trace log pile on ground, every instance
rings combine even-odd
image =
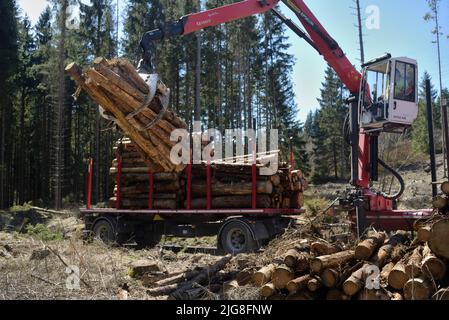
[[[187,129],[186,123],[172,112],[166,108],[169,90],[161,81],[157,81],[154,87],[150,88],[143,78],[127,60],[121,59],[107,60],[103,58],[96,58],[92,67],[83,72],[76,64],[72,63],[66,67],[66,71],[76,83],[83,90],[96,102],[101,106],[100,110],[105,117],[115,122],[133,141],[137,150],[143,158],[146,164],[156,172],[178,172],[184,169],[185,165],[174,165],[170,159],[170,152],[175,143],[169,140],[171,133],[176,129]],[[148,100],[154,93],[154,97],[150,102]]]
[[[211,208],[229,209],[238,208],[252,208],[252,165],[247,163],[237,163],[219,162],[210,164],[211,188]],[[269,176],[260,175],[260,169],[264,166],[259,162],[257,166],[257,208],[299,209],[304,206],[304,191],[307,187],[307,183],[301,171],[299,170],[290,171],[286,164],[281,164],[276,174]],[[149,208],[150,169],[146,164],[135,145],[130,139],[125,138],[118,141],[115,148],[121,156],[122,161],[121,178],[121,208],[128,209],[145,209]],[[177,209],[186,208],[187,202],[187,168],[180,173],[170,172],[153,172],[153,209]],[[205,164],[192,165],[191,200],[191,209],[207,209],[207,177]],[[118,172],[118,160],[114,158],[110,172],[115,180]],[[114,190],[114,196],[110,200],[110,206],[115,208],[117,197],[117,184]]]
[[[312,300],[406,300],[447,299],[449,282],[446,257],[436,255],[431,248],[429,243],[417,241],[410,241],[410,233],[399,231],[390,235],[382,232],[372,231],[367,237],[351,248],[344,247],[337,243],[333,244],[321,240],[317,241],[302,239],[301,245],[296,245],[290,249],[281,257],[275,257],[272,262],[254,271],[251,281],[249,285],[258,288],[260,297],[267,299]],[[438,218],[431,226],[431,233],[440,231],[441,223],[448,223],[448,219]]]

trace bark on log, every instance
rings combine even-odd
[[[272,276],[276,268],[274,264],[270,264],[270,265],[264,267],[254,273],[253,278],[253,282],[256,286],[260,287],[267,283],[271,281]]]
[[[354,258],[354,250],[348,250],[332,254],[319,257],[312,259],[310,263],[310,267],[311,271],[315,274],[320,274],[324,269],[337,267],[349,261]]]
[[[441,190],[444,194],[449,195],[449,181],[446,181],[442,183],[441,186]]]
[[[405,271],[408,277],[409,278],[413,278],[418,277],[421,273],[421,266],[423,257],[422,254],[422,249],[424,249],[420,246],[418,246],[413,252],[410,256],[405,267]]]
[[[404,259],[395,264],[395,265],[390,272],[388,276],[388,282],[391,287],[397,290],[402,290],[405,284],[408,280],[409,278],[406,273],[405,268],[405,260],[407,259]]]
[[[427,225],[422,227],[417,231],[417,238],[420,242],[425,243],[429,241],[431,233],[431,226]]]
[[[421,267],[422,272],[428,277],[432,279],[439,280],[443,279],[445,275],[447,270],[445,262],[437,257],[431,252],[430,248],[426,244],[423,251],[423,258],[422,262]]]
[[[356,294],[363,288],[367,274],[367,268],[371,265],[367,264],[366,264],[352,274],[343,284],[343,290],[345,294],[349,296],[353,296]]]
[[[301,255],[302,254],[295,249],[291,249],[289,250],[288,250],[284,258],[284,264],[287,266],[291,268],[295,268],[298,260]]]
[[[313,254],[317,256],[321,256],[333,254],[339,252],[340,250],[338,247],[332,244],[321,241],[317,242],[315,242],[311,244],[311,248],[310,249]]]
[[[417,278],[413,278],[407,281],[407,282],[404,286],[404,298],[407,300],[428,300],[432,294],[434,290],[433,291],[433,286],[430,281],[429,281],[423,277],[419,277]]]
[[[264,285],[260,288],[260,295],[263,297],[268,298],[272,296],[276,293],[276,289],[274,284],[270,282]]]
[[[397,253],[400,251],[395,251],[399,245],[404,244],[408,239],[408,234],[404,231],[397,231],[387,242],[386,244],[381,247],[371,260],[371,262],[378,266],[381,270],[387,263],[391,261],[395,252]]]
[[[391,262],[387,264],[383,267],[383,268],[380,275],[380,279],[383,284],[388,284],[388,280],[389,276],[395,265],[395,263]]]
[[[272,282],[274,285],[276,289],[280,290],[286,288],[287,284],[292,280],[294,279],[294,271],[290,268],[284,265],[281,265],[276,268],[273,273],[272,278]]]
[[[179,287],[173,292],[172,291],[171,296],[177,298],[182,292],[191,288],[194,283],[201,284],[205,283],[209,279],[215,274],[219,271],[223,269],[230,261],[232,259],[232,255],[227,255],[222,258],[212,265],[204,269],[205,270],[188,282],[183,284]]]
[[[448,204],[448,201],[446,196],[436,196],[435,198],[434,196],[432,203],[434,208],[442,210],[440,209],[442,209],[446,208]]]
[[[358,260],[367,260],[382,246],[385,241],[386,237],[386,234],[382,232],[377,232],[358,244],[355,250],[355,258]]]
[[[287,290],[291,293],[295,293],[306,288],[308,283],[312,278],[310,275],[306,275],[290,280],[286,285]]]
[[[252,183],[248,182],[249,183],[221,183],[215,180],[211,185],[211,190],[212,196],[221,196],[244,195],[252,195]],[[207,192],[207,185],[205,181],[194,181],[191,186],[192,197],[204,197]],[[270,195],[273,193],[273,184],[269,181],[258,181],[256,191],[257,189],[257,194],[261,194]]]
[[[340,280],[340,272],[334,269],[325,269],[320,276],[325,287],[330,288],[334,288]]]
[[[317,292],[322,286],[322,282],[320,278],[315,277],[311,279],[310,279],[307,284],[307,287],[310,292]]]
[[[443,219],[434,223],[432,226],[430,238],[428,244],[431,250],[436,256],[444,258],[449,259],[449,243],[448,239],[449,231],[449,219]]]
[[[219,208],[222,209],[229,208],[227,209],[238,208],[252,208],[252,196],[224,196],[222,197],[212,197],[211,202],[211,207],[215,209]],[[266,195],[257,195],[257,208],[271,208],[271,198]],[[207,198],[197,198],[191,200],[191,209],[205,209],[207,205]]]

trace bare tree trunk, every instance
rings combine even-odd
[[[360,0],[355,0],[356,4],[356,8],[358,21],[358,25],[359,41],[360,51],[361,59],[360,57],[361,63],[362,64],[364,64],[365,60],[364,46],[363,35],[363,31],[361,13]]]
[[[64,168],[64,162],[63,149],[64,139],[63,135],[64,129],[64,118],[65,104],[64,102],[66,94],[65,81],[65,50],[66,24],[67,16],[66,12],[68,4],[67,0],[63,0],[61,5],[59,26],[60,28],[60,36],[58,52],[58,81],[57,104],[57,110],[56,114],[57,118],[56,131],[56,148],[55,152],[56,156],[55,163],[55,187],[54,191],[55,203],[55,209],[58,210],[62,208],[62,184]]]

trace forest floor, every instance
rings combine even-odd
[[[56,214],[41,212],[25,207],[17,207],[7,212],[0,212],[0,299],[166,299],[166,296],[155,297],[148,295],[147,290],[155,281],[170,274],[207,266],[219,260],[222,256],[209,253],[181,250],[191,246],[215,247],[216,243],[215,237],[192,239],[184,239],[166,238],[164,242],[178,245],[181,249],[178,253],[160,246],[154,248],[138,250],[135,246],[129,245],[122,247],[108,247],[96,241],[85,243],[81,238],[83,225],[75,212],[68,211],[63,214]],[[430,177],[426,164],[417,163],[401,170],[406,184],[406,191],[400,203],[400,208],[420,209],[431,206],[431,194]],[[342,182],[310,187],[306,194],[306,204],[307,216],[315,215],[346,189],[347,185]],[[263,253],[244,255],[233,258],[230,269],[238,270],[247,265],[255,265],[263,263],[263,256],[270,253],[270,244]],[[131,276],[130,269],[135,261],[143,261],[152,267],[152,273],[138,279]],[[79,269],[81,281],[78,288],[73,286],[71,270]],[[248,298],[257,298],[257,289],[243,293]],[[442,158],[438,157],[438,176],[442,178]],[[298,224],[306,222],[308,218],[298,218]],[[276,243],[271,247],[280,245]]]

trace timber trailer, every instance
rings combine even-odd
[[[378,151],[378,139],[381,132],[402,133],[412,125],[418,115],[418,64],[415,60],[404,57],[394,58],[389,54],[370,61],[364,64],[361,74],[348,59],[340,46],[330,35],[302,0],[245,0],[213,9],[184,16],[179,21],[166,24],[145,34],[142,39],[143,58],[139,66],[140,72],[155,74],[154,53],[154,41],[176,36],[187,35],[199,30],[246,17],[271,11],[289,27],[292,31],[315,49],[335,71],[350,93],[347,102],[349,109],[346,126],[346,138],[351,147],[351,186],[345,196],[340,199],[340,205],[352,214],[359,237],[364,231],[366,226],[373,225],[383,230],[411,229],[415,221],[431,215],[431,209],[398,211],[395,204],[404,191],[404,182],[398,173],[379,158]],[[225,251],[234,252],[252,251],[259,246],[261,242],[268,240],[281,231],[290,221],[286,216],[302,214],[303,210],[257,209],[253,205],[253,209],[229,210],[150,210],[93,209],[89,208],[81,210],[86,222],[86,229],[97,235],[106,233],[105,240],[119,240],[122,231],[134,230],[139,238],[147,239],[146,243],[156,243],[162,234],[193,236],[218,234],[218,243]],[[389,195],[374,189],[371,182],[378,180],[378,169],[379,165],[392,173],[399,181],[401,189],[397,194]],[[305,30],[283,15],[275,8],[282,1],[298,18]]]

